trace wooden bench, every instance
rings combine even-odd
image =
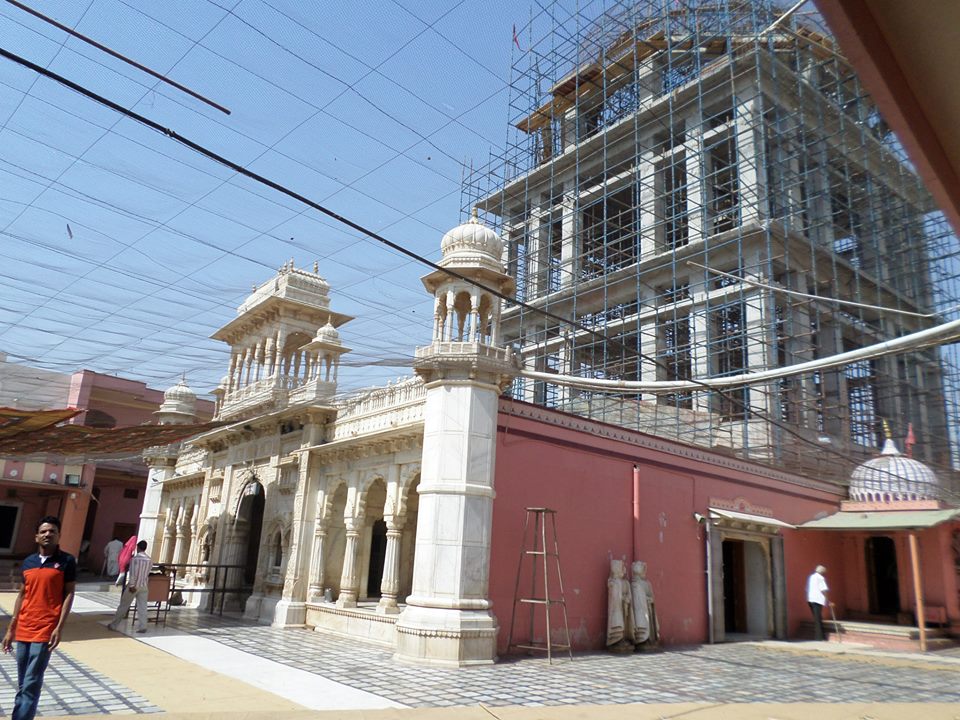
[[[165,624],[166,618],[170,608],[170,600],[175,587],[175,571],[166,571],[162,572],[152,572],[148,578],[147,612],[148,620],[159,624]],[[136,603],[132,604],[134,621],[136,618]]]

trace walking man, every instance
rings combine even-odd
[[[106,544],[103,550],[104,560],[101,575],[106,575],[115,579],[119,573],[119,556],[124,544],[115,536],[111,541]]]
[[[133,600],[136,599],[137,633],[145,633],[147,629],[147,610],[148,582],[149,574],[153,564],[151,558],[146,554],[147,542],[142,540],[137,543],[137,552],[131,558],[127,568],[126,583],[113,619],[108,625],[111,630],[115,630],[123,620]]]
[[[22,587],[15,601],[12,617],[2,641],[2,648],[5,653],[11,652],[13,641],[17,643],[16,654],[18,677],[18,688],[14,702],[11,720],[33,720],[37,710],[45,671],[52,651],[59,645],[63,626],[72,606],[75,591],[76,563],[75,558],[59,548],[61,522],[57,517],[45,516],[38,522],[36,534],[38,552],[27,557],[22,564]]]
[[[825,579],[826,567],[822,565],[818,565],[815,570],[808,578],[806,588],[807,600],[812,612],[814,624],[814,640],[824,640],[824,636],[822,620],[822,611],[827,602],[826,595],[829,590]]]

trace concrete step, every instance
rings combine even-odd
[[[919,651],[919,628],[911,626],[839,620],[841,642],[861,643],[884,649]],[[960,642],[944,628],[927,628],[927,650],[939,650],[959,646]],[[824,621],[824,630],[828,640],[837,638],[836,627],[833,620]],[[813,623],[808,621],[800,624],[800,636],[806,638],[813,638]]]

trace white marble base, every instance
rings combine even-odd
[[[306,618],[306,603],[282,599],[276,603],[274,608],[272,626],[277,627],[289,627],[304,626]]]
[[[391,602],[386,602],[382,599],[378,604],[376,610],[377,614],[390,615],[398,615],[401,610],[395,601]]]
[[[496,660],[496,651],[498,627],[496,618],[487,611],[477,611],[407,606],[398,619],[396,627],[397,638],[395,659],[402,661],[430,665],[456,667],[493,664]]]
[[[279,596],[266,595],[259,593],[255,593],[248,598],[244,606],[243,617],[246,619],[267,624],[274,624],[276,607],[281,600]]]
[[[333,603],[320,602],[306,604],[306,624],[318,631],[327,632],[338,636],[359,639],[391,649],[396,647],[395,625],[398,615],[385,615],[378,613],[374,607],[368,606],[347,609],[338,607]]]
[[[256,593],[249,596],[244,604],[243,615],[244,619],[259,621],[264,597],[262,594]]]

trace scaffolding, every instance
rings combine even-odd
[[[959,245],[886,124],[814,10],[789,14],[769,0],[580,2],[539,2],[526,27],[517,30],[510,90],[510,134],[504,151],[464,180],[463,212],[475,210],[505,238],[505,258],[524,304],[504,310],[504,337],[519,348],[525,365],[547,373],[627,380],[693,380],[735,375],[811,361],[960,318]],[[512,389],[514,397],[840,483],[846,482],[855,463],[876,455],[886,419],[903,449],[937,469],[943,483],[953,488],[957,456],[958,360],[956,347],[947,344],[721,392],[704,389],[658,394],[613,394],[520,377]]]

